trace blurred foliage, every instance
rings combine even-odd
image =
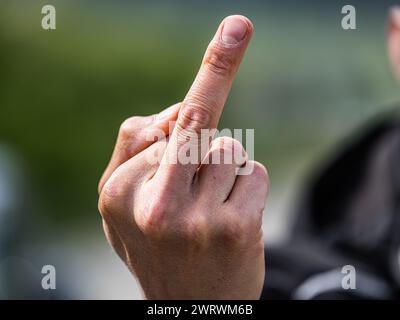
[[[389,105],[399,96],[386,60],[384,36],[386,8],[358,6],[358,30],[344,32],[340,27],[340,6],[298,9],[294,11],[287,6],[260,2],[223,3],[212,8],[212,2],[183,4],[176,2],[136,3],[104,1],[51,1],[57,7],[57,31],[45,31],[40,28],[41,7],[49,1],[1,1],[0,6],[0,139],[10,145],[23,157],[30,172],[30,184],[33,195],[32,213],[53,222],[72,221],[76,218],[96,218],[97,182],[110,156],[119,125],[126,117],[155,113],[183,98],[197,70],[203,52],[220,19],[229,14],[238,12],[248,15],[255,24],[256,32],[226,108],[221,127],[256,128],[256,158],[267,163],[273,180],[278,186],[288,180],[289,168],[305,158],[312,165],[330,145],[353,127],[378,112],[381,105]]]
[[[49,214],[56,219],[94,211],[96,202],[96,184],[107,162],[120,123],[126,118],[135,114],[141,115],[154,113],[173,103],[182,96],[193,72],[191,54],[184,52],[168,39],[173,38],[161,24],[154,26],[150,37],[144,18],[134,13],[135,25],[126,25],[116,19],[107,23],[99,16],[93,16],[88,10],[83,13],[69,6],[57,5],[57,31],[45,32],[40,27],[40,4],[30,5],[31,10],[21,6],[3,4],[0,12],[2,24],[0,36],[0,137],[12,144],[22,153],[33,174],[33,184],[37,199],[41,199],[40,211]],[[179,43],[186,48],[185,39],[178,39]]]

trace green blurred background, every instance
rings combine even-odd
[[[183,98],[196,73],[205,48],[223,17],[230,14],[244,14],[254,22],[255,34],[225,108],[220,128],[255,128],[255,158],[268,167],[271,180],[271,192],[264,221],[265,241],[283,241],[291,221],[290,209],[307,178],[338,145],[346,143],[346,137],[359,125],[392,106],[399,98],[399,90],[392,76],[386,54],[385,34],[387,9],[394,1],[352,1],[357,11],[357,30],[342,30],[341,23],[343,1],[217,1],[32,1],[0,0],[0,171],[3,164],[3,186],[3,201],[13,199],[7,207],[12,212],[0,228],[0,233],[10,230],[0,255],[0,298],[18,297],[73,298],[140,298],[137,287],[104,240],[97,208],[97,183],[110,156],[119,126],[123,120],[131,116],[156,113]],[[58,293],[37,291],[36,286],[40,285],[40,268],[47,263],[57,266]],[[47,32],[41,28],[41,7],[46,4],[55,5],[57,12],[57,30]]]

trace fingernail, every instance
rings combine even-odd
[[[248,26],[246,22],[243,18],[236,16],[230,16],[225,19],[222,31],[221,38],[222,42],[229,45],[235,45],[242,41],[245,37],[248,29]]]
[[[164,110],[157,115],[157,119],[158,121],[166,119],[171,117],[177,110],[180,104],[177,104],[173,105]]]

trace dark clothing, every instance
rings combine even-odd
[[[395,114],[391,114],[364,128],[344,149],[337,153],[320,174],[310,181],[297,208],[297,220],[291,232],[291,238],[286,244],[276,248],[266,248],[266,279],[262,299],[322,299],[326,298],[355,299],[362,298],[383,299],[400,297],[400,118]],[[356,289],[342,289],[342,279],[347,275],[341,272],[344,265],[354,266],[356,273]]]

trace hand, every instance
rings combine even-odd
[[[246,154],[239,141],[229,138],[220,138],[212,141],[204,159],[199,152],[198,162],[185,164],[171,160],[189,143],[200,149],[199,141],[188,139],[197,136],[201,129],[216,128],[233,80],[253,32],[252,22],[242,16],[230,16],[221,23],[205,54],[200,70],[183,102],[169,108],[161,114],[147,117],[134,117],[125,121],[121,127],[112,158],[99,184],[99,207],[107,239],[140,283],[146,298],[151,299],[259,299],[264,279],[264,247],[262,233],[262,216],[268,189],[268,178],[266,170],[261,164],[245,159],[239,162],[215,164],[204,160],[217,155],[223,155],[229,152]],[[255,167],[250,175],[237,175],[237,170],[248,162]],[[161,131],[168,135],[168,140],[148,141],[147,137]],[[161,163],[151,163],[146,159],[153,154],[162,155]],[[168,122],[177,120],[171,133],[168,127]]]

